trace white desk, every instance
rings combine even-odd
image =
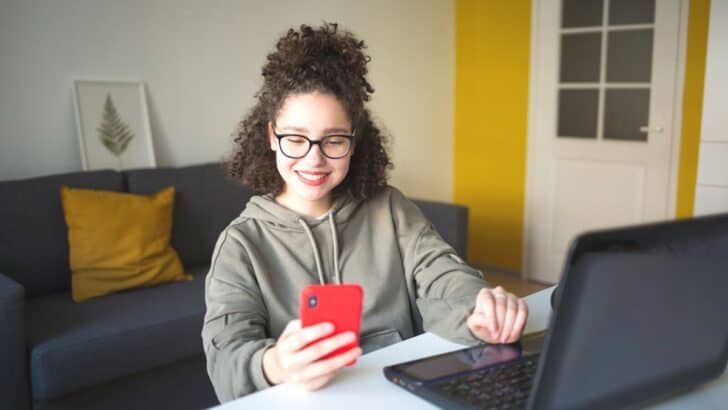
[[[348,410],[362,409],[369,410],[398,409],[436,409],[436,407],[386,380],[383,375],[382,368],[388,365],[463,348],[464,346],[447,341],[431,333],[426,333],[362,356],[355,366],[343,370],[330,384],[315,392],[306,392],[285,384],[273,387],[244,397],[217,407],[218,410],[253,409],[273,409],[320,410],[325,409]],[[728,371],[719,378],[686,394],[653,407],[653,409],[676,410],[681,409],[728,409]],[[547,328],[550,311],[550,297],[553,287],[536,293],[525,298],[529,306],[530,315],[526,327],[526,334]]]

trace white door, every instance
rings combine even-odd
[[[526,277],[547,282],[558,282],[570,240],[585,230],[665,219],[669,218],[673,126],[676,113],[676,92],[680,15],[684,3],[680,0],[534,0],[533,21],[529,133],[527,167],[527,190],[524,251],[524,272]]]

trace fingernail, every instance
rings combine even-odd
[[[334,330],[334,326],[332,324],[328,323],[327,322],[324,326],[324,331],[327,332],[332,332]]]

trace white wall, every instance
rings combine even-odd
[[[453,186],[454,5],[452,0],[372,1],[347,0],[283,1],[123,0],[1,0],[0,5],[0,181],[82,169],[73,111],[72,84],[73,79],[102,79],[141,80],[145,82],[158,165],[182,165],[221,160],[231,148],[230,132],[253,102],[253,96],[260,83],[260,69],[276,38],[292,26],[335,21],[367,41],[372,58],[369,77],[376,90],[371,107],[383,126],[393,135],[391,152],[395,166],[392,183],[412,196],[451,201]]]
[[[697,215],[722,212],[728,212],[728,96],[728,43],[724,40],[728,39],[728,1],[714,0],[711,4],[708,39],[701,131],[701,139],[694,213]]]

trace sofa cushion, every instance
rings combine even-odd
[[[27,296],[37,296],[70,289],[69,253],[66,227],[60,200],[60,186],[65,185],[75,188],[98,189],[117,191],[122,191],[122,178],[120,173],[113,171],[95,171],[66,174],[13,181],[0,182],[0,245],[0,271],[23,285]]]
[[[241,213],[251,195],[251,191],[226,177],[222,163],[207,164],[175,168],[142,169],[124,172],[129,193],[150,194],[168,186],[174,186],[176,190],[172,236],[171,244],[178,253],[185,266],[209,265],[216,241],[223,229],[236,217]]]
[[[136,289],[89,300],[80,304],[73,302],[68,292],[29,299],[26,306],[28,346],[30,353],[30,372],[34,400],[48,400],[87,387],[203,353],[200,335],[205,310],[204,299],[204,279],[207,268],[194,269],[193,281],[167,284],[151,288]]]
[[[170,241],[173,219],[174,187],[169,187],[149,196],[98,190],[74,189],[63,186],[61,190],[62,203],[67,224],[72,276],[72,299],[77,302],[127,289],[159,285],[167,282],[191,280],[192,276],[186,275],[176,252],[170,245]]]

